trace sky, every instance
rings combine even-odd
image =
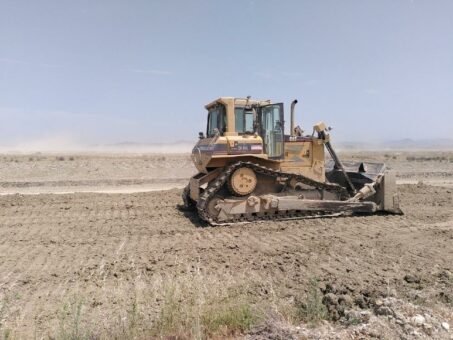
[[[296,109],[297,122],[310,134],[312,125],[321,120],[333,127],[332,138],[342,141],[378,141],[404,139],[453,138],[453,0],[358,0],[354,1],[230,0],[155,1],[151,0],[77,0],[0,0],[0,146],[47,140],[59,143],[106,144],[125,142],[156,143],[197,140],[198,131],[205,130],[206,112],[203,105],[221,96],[252,97],[285,103],[288,123],[290,102],[296,98],[300,101]]]

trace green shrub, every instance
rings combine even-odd
[[[247,304],[241,304],[224,308],[216,309],[206,312],[204,314],[202,318],[203,327],[207,336],[220,336],[218,335],[226,336],[239,334],[243,334],[250,330],[252,326],[256,324],[259,318],[252,310],[251,306]]]
[[[328,315],[326,306],[323,303],[323,297],[319,287],[319,282],[315,279],[310,279],[308,293],[303,301],[296,299],[296,312],[298,317],[301,321],[313,323],[317,323],[322,320],[326,319]]]

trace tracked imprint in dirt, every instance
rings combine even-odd
[[[207,317],[235,312],[238,319],[252,321],[240,331],[250,337],[261,338],[267,334],[286,334],[288,338],[313,337],[323,338],[371,336],[360,332],[364,329],[392,338],[410,335],[414,330],[429,338],[448,338],[451,334],[441,327],[443,322],[452,325],[453,202],[451,186],[440,184],[453,178],[452,154],[435,152],[435,157],[425,153],[364,153],[357,151],[343,155],[345,159],[385,162],[396,172],[398,181],[415,181],[398,187],[404,216],[349,216],[333,218],[254,222],[243,225],[211,228],[194,213],[179,209],[181,190],[120,194],[92,193],[21,195],[24,191],[63,192],[66,180],[73,181],[68,190],[76,191],[86,185],[87,190],[115,188],[133,190],[143,185],[157,183],[153,178],[180,178],[183,185],[195,171],[189,156],[163,156],[135,155],[73,155],[57,161],[54,155],[9,155],[0,165],[0,191],[16,194],[0,197],[0,331],[17,338],[44,337],[60,338],[77,328],[94,337],[112,338],[127,331],[123,338],[138,334],[148,337],[164,336],[182,330],[203,328],[197,334],[211,334],[214,321]],[[318,318],[330,320],[329,326],[304,327]],[[411,319],[421,314],[428,326],[411,324]],[[163,322],[173,315],[173,308],[178,308],[180,317],[171,324]],[[191,309],[177,301],[191,301],[197,309]],[[391,313],[393,320],[382,313]]]
[[[131,320],[130,311],[136,311],[141,331],[159,332],[152,328],[182,295],[186,301],[198,301],[200,313],[208,313],[213,306],[235,306],[243,313],[255,313],[278,305],[279,316],[298,308],[297,301],[310,301],[313,281],[321,295],[312,301],[321,301],[327,313],[323,316],[340,323],[350,317],[348,310],[371,311],[373,322],[383,322],[375,304],[378,299],[396,298],[387,303],[390,308],[405,314],[408,320],[422,309],[440,321],[451,322],[452,281],[449,276],[453,271],[453,224],[453,199],[451,189],[420,184],[399,186],[404,216],[379,215],[252,223],[230,227],[198,228],[205,225],[196,214],[179,210],[181,190],[131,194],[93,194],[6,196],[0,197],[0,289],[2,303],[2,327],[21,337],[57,334],[71,325],[70,319],[79,312],[84,329],[106,334],[117,326],[117,319]],[[405,334],[404,328],[385,320],[379,327],[390,334]],[[183,309],[188,321],[194,311]],[[237,306],[239,300],[252,307]],[[291,335],[300,332],[288,326]],[[348,301],[347,309],[338,299]],[[265,332],[260,328],[253,328],[255,332]]]

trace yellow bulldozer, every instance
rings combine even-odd
[[[290,134],[285,134],[284,108],[282,103],[273,103],[269,100],[259,100],[248,98],[221,97],[205,106],[208,112],[206,133],[199,132],[199,140],[192,150],[191,157],[199,173],[191,178],[182,195],[185,207],[197,210],[199,216],[208,223],[214,225],[261,220],[280,220],[304,218],[308,216],[333,216],[346,213],[369,214],[382,211],[390,213],[401,214],[394,173],[387,170],[385,164],[368,162],[341,162],[330,142],[330,129],[322,121],[313,126],[312,134],[304,135],[304,131],[295,124],[295,107],[297,100],[291,102]],[[326,162],[325,149],[331,158]]]

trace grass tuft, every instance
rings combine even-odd
[[[63,308],[59,322],[59,327],[57,335],[55,338],[57,340],[90,340],[99,338],[87,325],[82,323],[82,318],[85,306],[84,300],[75,298],[70,302],[65,304]]]
[[[323,320],[327,319],[328,315],[326,306],[323,303],[323,297],[319,287],[319,283],[317,279],[312,278],[309,282],[309,289],[304,301],[296,300],[295,304],[296,306],[296,311],[298,318],[302,321],[310,323],[316,324]]]
[[[194,339],[229,338],[244,335],[263,320],[260,306],[256,305],[248,293],[249,286],[230,278],[220,282],[216,279],[206,276],[196,269],[194,273],[180,276],[176,279],[165,277],[157,278],[153,281],[153,285],[145,289],[137,288],[135,295],[125,309],[119,310],[114,314],[100,321],[95,316],[103,313],[102,308],[94,308],[92,304],[86,304],[83,298],[75,297],[65,304],[59,318],[59,323],[51,338],[56,340],[127,339]],[[154,302],[156,307],[150,307]]]
[[[205,333],[208,337],[217,336],[232,336],[240,334],[244,334],[250,330],[258,321],[260,319],[257,314],[253,312],[252,307],[248,304],[241,304],[217,309],[204,313],[202,320],[203,326]]]
[[[203,339],[219,337],[225,337],[244,334],[260,321],[259,315],[248,302],[244,294],[240,294],[239,291],[229,292],[227,296],[223,295],[218,296],[207,290],[202,277],[195,276],[193,282],[166,286],[164,296],[159,315],[154,324],[153,330],[151,334],[162,338],[195,339]]]

